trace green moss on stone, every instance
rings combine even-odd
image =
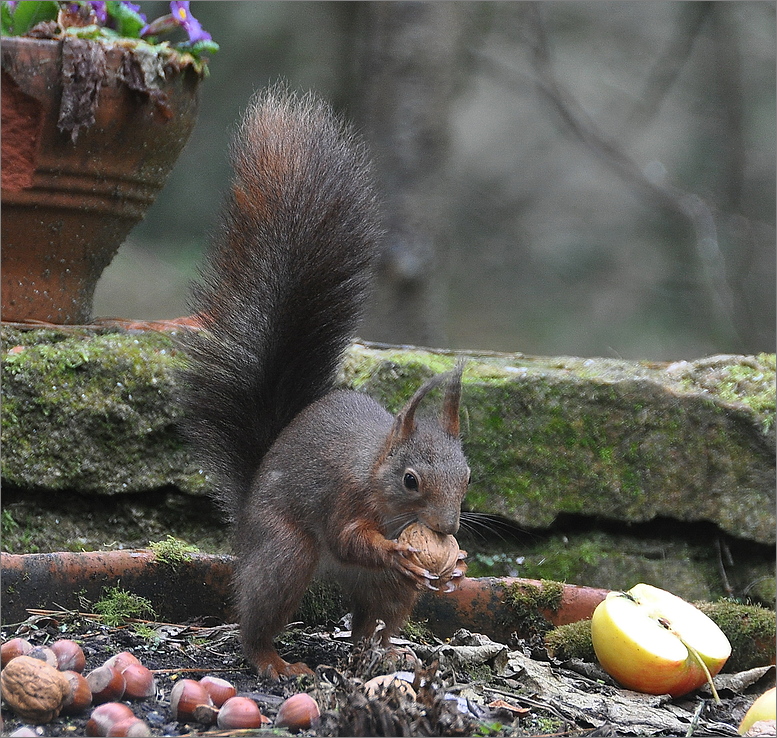
[[[461,433],[474,478],[466,501],[471,509],[504,516],[527,528],[546,528],[563,514],[636,523],[663,517],[685,521],[709,521],[736,537],[766,543],[774,542],[774,356],[720,357],[671,365],[603,359],[472,354],[465,369]],[[193,464],[175,427],[181,414],[176,401],[175,370],[184,361],[172,336],[151,332],[90,331],[78,329],[16,331],[4,328],[3,481],[20,490],[75,491],[81,494],[141,493],[173,487],[188,493],[205,493],[209,487],[205,475]],[[427,377],[452,367],[460,354],[416,349],[379,349],[356,345],[348,352],[341,375],[344,385],[369,393],[392,410],[400,408]],[[433,397],[423,412],[435,412]]]
[[[431,353],[420,350],[411,350],[389,349],[378,352],[356,344],[346,356],[340,374],[341,383],[353,389],[367,393],[393,413],[397,412],[426,380],[435,375],[452,369],[455,364],[455,357]]]
[[[317,580],[306,590],[295,617],[307,625],[314,624],[330,624],[336,622],[348,611],[344,603],[341,590],[338,585],[332,582],[326,582]]]
[[[198,546],[188,544],[184,541],[168,534],[165,539],[154,542],[150,542],[149,547],[153,552],[157,562],[170,566],[174,568],[186,561],[190,559],[192,554],[199,552]]]
[[[545,643],[550,655],[560,660],[577,659],[593,663],[597,661],[591,637],[591,620],[584,620],[577,622],[556,627],[545,634]]]
[[[511,622],[515,624],[517,630],[523,634],[544,633],[553,627],[545,612],[556,612],[562,604],[563,590],[563,584],[548,580],[543,580],[539,586],[523,582],[515,582],[507,586],[503,601],[512,609]]]
[[[728,672],[737,672],[775,662],[775,630],[777,626],[774,610],[756,605],[746,605],[728,600],[721,600],[717,602],[707,602],[695,603],[698,608],[714,621],[727,637],[732,647],[732,653],[724,668]]]
[[[205,492],[205,478],[188,460],[185,445],[175,427],[181,413],[170,397],[174,371],[182,365],[183,357],[171,336],[156,332],[91,334],[87,331],[16,331],[4,329],[2,438],[5,450],[2,460],[3,481],[20,488],[74,489],[84,492],[118,493],[155,489],[174,483],[189,492]]]

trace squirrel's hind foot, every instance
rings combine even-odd
[[[294,677],[306,675],[312,675],[313,671],[303,662],[290,663],[281,658],[275,651],[267,651],[257,655],[252,661],[259,675],[276,681],[283,677]]]

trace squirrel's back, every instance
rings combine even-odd
[[[190,363],[183,376],[184,428],[207,472],[214,476],[220,501],[233,519],[265,454],[280,432],[299,411],[331,390],[342,354],[352,338],[366,298],[380,227],[370,168],[363,143],[322,101],[310,94],[300,98],[276,87],[255,98],[236,136],[232,151],[233,179],[216,237],[211,244],[200,279],[193,292],[193,308],[203,328],[186,339]]]

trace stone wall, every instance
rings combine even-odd
[[[713,357],[671,364],[615,360],[431,351],[355,345],[350,349],[343,367],[341,383],[373,396],[395,411],[427,375],[450,368],[459,355],[467,356],[462,402],[463,440],[473,473],[466,508],[508,520],[514,527],[507,536],[489,519],[468,521],[475,571],[490,561],[510,568],[502,573],[565,579],[582,584],[619,588],[635,583],[630,577],[659,580],[674,577],[686,596],[749,595],[768,601],[774,593],[775,491],[775,355]],[[22,331],[3,327],[2,475],[4,486],[4,547],[15,551],[140,546],[171,532],[216,552],[227,548],[225,529],[207,497],[208,482],[178,435],[174,369],[184,361],[174,332],[69,329]],[[426,402],[432,413],[437,400]]]

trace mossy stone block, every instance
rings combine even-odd
[[[662,363],[456,352],[356,346],[348,352],[341,374],[342,384],[371,394],[393,411],[402,405],[424,378],[452,367],[460,354],[467,357],[462,405],[463,439],[474,477],[466,503],[475,510],[503,515],[528,528],[545,528],[563,513],[632,523],[664,517],[682,521],[708,521],[735,537],[769,544],[775,541],[774,463],[775,355],[712,357],[692,362]],[[185,360],[174,333],[86,329],[21,331],[3,327],[2,480],[17,489],[113,494],[175,488],[190,494],[204,494],[208,488],[207,480],[190,457],[176,427],[181,414],[175,399],[175,370]],[[426,412],[436,412],[438,400],[426,400]]]

